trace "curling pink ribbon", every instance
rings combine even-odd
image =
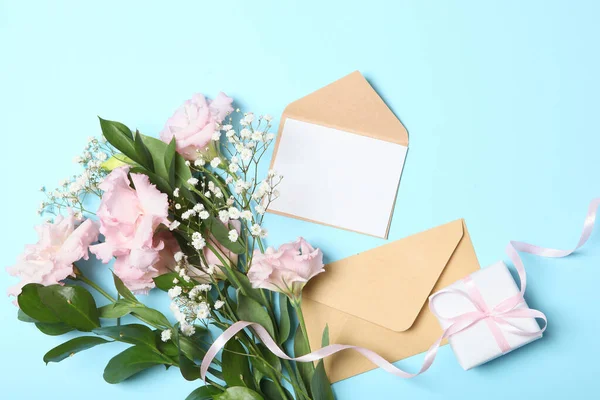
[[[546,316],[539,311],[530,309],[526,307],[519,308],[524,302],[523,296],[526,289],[526,274],[524,266],[518,252],[522,252],[545,257],[558,258],[568,256],[580,248],[589,240],[595,224],[597,208],[600,204],[600,197],[591,201],[580,238],[576,247],[571,250],[561,250],[541,247],[521,242],[511,241],[506,248],[506,252],[516,268],[521,284],[520,293],[505,300],[491,309],[487,305],[470,277],[463,278],[467,289],[466,292],[456,289],[444,289],[435,293],[430,297],[429,308],[437,317],[449,320],[451,324],[426,352],[423,364],[417,373],[409,373],[396,367],[378,354],[368,349],[350,345],[332,344],[310,353],[299,357],[290,357],[280,348],[263,326],[257,323],[242,321],[234,323],[217,338],[208,350],[201,364],[201,378],[205,380],[208,368],[219,351],[238,333],[246,328],[252,328],[263,343],[272,353],[282,359],[299,362],[314,362],[325,358],[341,351],[351,349],[361,354],[370,361],[387,372],[402,378],[412,378],[426,371],[432,365],[442,341],[457,333],[466,329],[481,321],[485,321],[489,327],[503,353],[511,350],[498,325],[510,325],[514,333],[527,336],[538,336],[546,329]],[[453,317],[446,318],[437,314],[434,305],[434,300],[447,293],[457,294],[464,297],[471,302],[476,310]],[[533,332],[523,330],[509,322],[510,318],[534,318],[543,319],[545,323],[541,330]]]

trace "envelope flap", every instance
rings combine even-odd
[[[313,278],[304,290],[303,296],[315,301],[395,331],[405,331],[411,327],[452,255],[463,237],[464,233],[462,219],[449,223],[347,258],[328,264],[325,273]]]
[[[403,125],[358,70],[292,103],[284,110],[281,123],[288,117],[366,136],[403,145],[408,147],[408,133]]]

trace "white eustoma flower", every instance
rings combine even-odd
[[[237,231],[238,230],[233,229],[228,232],[228,237],[231,242],[236,242],[238,239],[239,235]]]
[[[172,336],[172,333],[170,329],[169,329],[161,332],[161,340],[164,342],[166,342],[170,340]]]

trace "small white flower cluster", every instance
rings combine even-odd
[[[279,195],[277,188],[283,177],[271,169],[264,180],[257,180],[257,171],[260,160],[274,139],[274,134],[268,132],[271,127],[272,118],[268,115],[257,117],[252,113],[245,113],[238,119],[231,116],[221,125],[217,125],[217,132],[228,140],[220,145],[220,151],[211,150],[204,153],[199,153],[199,157],[192,163],[187,163],[194,175],[187,182],[188,188],[200,197],[202,203],[193,205],[180,195],[180,189],[175,189],[172,195],[173,200],[172,207],[174,217],[168,228],[172,230],[178,229],[182,224],[187,226],[184,230],[190,237],[190,245],[197,250],[204,249],[209,239],[203,231],[204,221],[214,216],[228,226],[227,239],[232,242],[238,242],[241,236],[239,227],[235,229],[231,222],[239,221],[249,234],[242,237],[266,238],[268,232],[261,226],[264,215],[269,206]],[[213,141],[221,140],[219,135],[213,135]],[[239,128],[234,128],[235,123]]]
[[[89,137],[87,144],[81,155],[74,158],[74,162],[84,167],[84,171],[80,174],[71,176],[70,178],[61,180],[57,189],[49,191],[44,187],[40,188],[41,192],[45,193],[47,200],[41,203],[38,212],[41,215],[47,212],[54,214],[58,214],[62,210],[68,208],[78,210],[77,216],[81,217],[85,209],[83,204],[85,196],[90,193],[100,196],[102,195],[99,185],[106,175],[106,171],[101,168],[102,163],[108,159],[113,152],[107,144],[103,136],[100,140],[94,137]]]
[[[189,285],[180,285],[180,281],[190,282],[191,280],[187,272],[187,260],[185,256],[181,251],[174,255],[177,262],[175,269],[179,276],[173,280],[174,286],[168,292],[171,302],[170,308],[180,326],[181,333],[185,336],[192,336],[195,332],[194,324],[196,320],[202,321],[211,318],[211,307],[209,304],[208,294],[212,288],[212,285],[207,283],[199,284],[190,288]],[[170,340],[171,336],[171,331],[163,331],[161,338],[164,342]],[[225,304],[221,301],[216,301],[213,306],[214,310],[218,310]]]

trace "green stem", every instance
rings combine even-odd
[[[105,291],[95,283],[83,275],[78,273],[77,278],[80,280],[93,288],[105,297],[110,301],[114,303],[115,301],[116,303],[116,299],[111,296]]]
[[[311,351],[308,336],[308,334],[303,314],[301,307],[301,298],[291,302],[296,312],[299,324],[301,328],[305,342],[307,348],[309,352]]]

